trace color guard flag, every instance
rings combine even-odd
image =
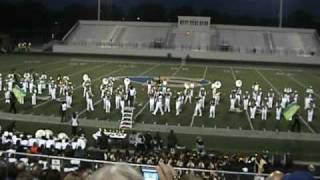
[[[18,102],[21,104],[22,104],[23,100],[26,95],[26,91],[25,93],[20,87],[16,85],[13,89],[13,92],[16,97]]]
[[[283,115],[285,119],[286,120],[288,121],[289,120],[297,113],[300,108],[300,106],[295,103],[292,103],[288,105],[286,109],[284,109]]]

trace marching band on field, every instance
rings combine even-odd
[[[174,99],[175,111],[175,115],[179,116],[185,106],[194,106],[194,109],[193,116],[202,116],[205,109],[209,109],[208,117],[212,119],[216,118],[216,110],[219,105],[222,98],[221,88],[223,83],[217,81],[211,84],[210,100],[206,99],[208,95],[205,87],[200,87],[197,93],[194,82],[184,82],[184,89],[179,89],[174,95],[170,88],[167,80],[159,80],[156,82],[150,79],[146,83],[149,102],[149,110],[153,115],[171,113],[171,100]],[[15,73],[9,73],[4,79],[0,73],[0,91],[4,91],[4,102],[9,105],[13,90],[16,84],[21,88],[23,92],[31,95],[31,105],[36,106],[38,102],[37,100],[44,96],[54,101],[58,100],[63,101],[66,109],[72,108],[74,88],[73,84],[68,76],[58,75],[56,79],[44,73],[34,73],[26,72],[22,75]],[[235,87],[231,92],[229,96],[229,112],[247,112],[250,119],[256,119],[259,113],[262,120],[267,120],[270,112],[275,111],[275,120],[281,120],[281,116],[285,108],[292,103],[298,103],[300,97],[297,91],[290,88],[284,88],[283,93],[277,92],[278,96],[276,96],[273,88],[266,92],[264,92],[258,83],[254,83],[250,91],[242,92],[242,81],[238,79],[235,83]],[[111,108],[114,101],[115,109],[123,111],[126,105],[133,107],[137,94],[136,90],[132,85],[130,78],[127,77],[123,78],[123,82],[116,88],[114,88],[116,78],[112,77],[102,78],[100,86],[100,99],[104,110],[107,114],[111,112]],[[90,112],[95,111],[95,105],[93,101],[92,80],[87,74],[84,73],[82,86],[83,92],[83,97],[86,103],[86,111]],[[311,123],[314,117],[315,101],[313,88],[311,86],[306,89],[304,101],[304,109],[307,115],[307,121]],[[24,104],[24,96],[19,103]],[[206,102],[208,102],[208,108],[206,108]],[[195,100],[194,105],[191,104]]]

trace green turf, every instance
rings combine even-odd
[[[244,111],[241,113],[232,113],[228,112],[229,106],[229,93],[235,86],[235,79],[241,79],[243,82],[243,91],[250,90],[253,83],[258,82],[265,92],[274,86],[278,91],[282,92],[284,87],[291,87],[300,92],[300,97],[299,102],[303,104],[305,87],[311,85],[313,86],[316,93],[320,94],[320,74],[317,68],[274,66],[261,66],[230,64],[226,65],[216,64],[187,64],[182,66],[176,63],[166,63],[160,62],[144,63],[140,60],[131,59],[126,62],[116,58],[108,58],[60,56],[30,55],[26,56],[20,55],[0,55],[0,73],[5,74],[13,69],[21,73],[29,69],[33,69],[39,72],[48,72],[48,75],[56,77],[59,74],[70,76],[75,88],[81,85],[82,81],[82,75],[87,72],[93,81],[94,102],[100,101],[100,93],[99,88],[101,80],[104,76],[139,76],[143,75],[148,76],[170,76],[201,79],[203,78],[212,82],[219,80],[224,84],[221,89],[222,95],[221,103],[217,106],[216,117],[214,120],[208,118],[209,107],[207,105],[204,111],[203,117],[195,117],[192,124],[192,118],[195,102],[183,106],[183,111],[180,116],[175,116],[174,99],[171,104],[172,113],[167,113],[163,116],[153,116],[149,110],[149,105],[144,106],[148,101],[146,94],[146,87],[139,84],[134,84],[138,92],[135,113],[142,112],[136,119],[137,122],[164,124],[185,126],[212,127],[251,130],[250,123]],[[59,103],[50,101],[46,103],[38,100],[38,104],[44,104],[36,108],[31,106],[31,100],[29,94],[24,105],[18,105],[18,109],[20,113],[24,113],[41,114],[49,116],[59,116]],[[283,120],[279,122],[275,121],[275,110],[273,109],[265,122],[261,121],[260,114],[252,122],[253,128],[259,130],[265,129],[272,131],[288,131],[289,123]],[[103,112],[102,103],[97,103],[95,109],[95,113],[83,113],[80,117],[96,120],[118,121],[120,118],[120,114],[119,110],[115,110],[113,105],[111,114],[107,114]],[[73,100],[73,106],[69,113],[76,111],[81,112],[85,110],[85,103],[82,97],[82,88],[78,88],[74,93]],[[320,112],[318,107],[315,112],[315,120],[310,126],[319,133],[320,123],[318,119]],[[207,89],[206,105],[211,97],[210,85],[204,87]],[[8,105],[4,105],[4,99],[0,103],[0,109],[3,111],[8,111]],[[303,123],[301,129],[305,132],[311,132]],[[119,79],[116,83],[115,87],[123,83],[123,79]],[[183,89],[179,88],[171,88],[175,92]],[[195,88],[195,94],[198,94],[199,88]],[[317,97],[316,104],[319,105],[319,97]],[[306,115],[302,111],[302,115],[306,120]],[[218,145],[213,145],[212,147],[219,149]],[[292,143],[294,145],[299,145],[302,143]],[[232,147],[229,142],[228,148]],[[87,62],[80,60],[90,60]],[[286,148],[281,148],[282,152]]]
[[[213,64],[207,65],[196,65],[188,64],[181,67],[179,64],[167,64],[163,63],[153,64],[145,64],[131,60],[134,63],[129,63],[121,61],[117,64],[116,59],[108,59],[104,62],[94,61],[90,62],[76,61],[79,60],[104,60],[100,58],[78,58],[58,56],[34,56],[4,55],[0,57],[0,71],[4,74],[12,69],[21,73],[29,69],[33,69],[39,72],[48,72],[49,75],[56,77],[58,74],[69,75],[76,89],[74,93],[73,107],[70,111],[75,111],[82,112],[85,108],[84,100],[82,97],[82,88],[80,88],[82,81],[82,76],[85,72],[95,81],[93,82],[94,102],[100,101],[100,95],[99,86],[104,75],[119,76],[137,76],[141,75],[154,76],[171,76],[201,79],[203,78],[212,81],[219,80],[223,82],[222,93],[222,102],[217,108],[216,120],[208,119],[208,106],[205,108],[203,117],[195,117],[192,126],[198,126],[243,129],[250,129],[250,123],[245,113],[232,113],[228,112],[229,102],[229,93],[234,87],[235,78],[243,80],[243,91],[250,90],[253,83],[258,82],[265,91],[275,86],[281,93],[284,87],[291,87],[301,92],[300,102],[303,103],[303,94],[306,89],[291,78],[295,78],[306,86],[313,85],[318,93],[320,77],[313,68],[311,71],[300,68],[272,67],[257,67],[257,71],[254,66],[244,65],[246,66],[233,65],[217,65]],[[191,125],[193,111],[195,103],[184,105],[182,114],[176,118],[174,111],[174,102],[172,101],[171,107],[173,112],[162,116],[153,116],[149,111],[148,105],[137,118],[138,122],[176,125],[189,126]],[[59,103],[55,102],[38,102],[39,107],[32,107],[30,103],[30,97],[27,97],[25,105],[19,105],[20,112],[38,114],[58,116]],[[259,115],[252,122],[254,129],[259,129],[288,131],[288,122],[282,121],[277,123],[274,119],[274,110],[271,111],[266,122],[262,122]],[[101,103],[97,103],[95,113],[83,113],[82,116],[89,119],[112,120],[116,121],[120,118],[119,111],[113,110],[112,113],[107,115],[103,112]],[[136,113],[140,111],[148,101],[146,94],[146,87],[139,84],[134,84],[138,92]],[[207,91],[207,104],[211,96],[210,85],[205,87]],[[320,125],[319,121],[315,120],[311,125],[317,131]],[[0,108],[5,111],[7,108],[3,101],[0,104]],[[121,78],[116,82],[116,86],[123,83]],[[271,82],[271,85],[257,72],[258,70],[265,78]],[[308,132],[310,131],[303,125],[303,131]],[[172,88],[174,92],[182,88]],[[195,94],[198,93],[199,88],[195,88]],[[319,114],[318,108],[315,115]],[[301,116],[305,117],[304,112]],[[292,76],[289,79],[288,75]],[[112,62],[107,60],[113,60]]]

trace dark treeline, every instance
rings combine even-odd
[[[15,4],[0,2],[0,34],[8,34],[16,39],[25,39],[42,42],[50,39],[51,33],[55,33],[59,39],[80,19],[89,19],[94,20],[97,16],[97,8],[92,6],[86,6],[78,4],[74,4],[67,6],[61,10],[55,10],[49,9],[43,4],[30,0],[25,0]],[[179,15],[198,16],[210,16],[212,19],[212,23],[218,24],[256,25],[259,26],[277,26],[278,22],[277,17],[272,18],[268,18],[248,16],[235,16],[224,13],[220,13],[211,9],[194,10],[191,6],[183,6],[172,9],[166,9],[163,5],[156,3],[145,3],[132,7],[125,10],[115,5],[103,4],[101,8],[101,20],[117,20],[136,21],[138,16],[143,21],[153,21],[176,22]],[[316,17],[306,11],[298,10],[288,15],[284,20],[284,27],[299,27],[320,29],[320,22],[319,17]]]

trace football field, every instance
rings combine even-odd
[[[137,98],[135,104],[134,117],[135,123],[179,126],[188,127],[219,128],[245,130],[278,131],[287,132],[290,126],[289,122],[284,120],[278,121],[275,120],[275,109],[270,110],[267,121],[262,121],[259,113],[255,120],[250,120],[246,112],[229,112],[229,95],[232,89],[235,89],[235,80],[242,80],[243,84],[242,91],[247,91],[251,92],[252,85],[257,81],[265,94],[272,88],[275,92],[277,101],[285,88],[291,88],[299,92],[299,104],[303,107],[306,88],[312,85],[315,92],[316,102],[316,106],[319,105],[320,93],[320,68],[314,67],[302,67],[298,66],[294,67],[281,65],[264,65],[208,63],[204,64],[194,63],[181,64],[180,62],[165,60],[132,59],[103,57],[73,56],[24,55],[0,55],[0,71],[4,79],[7,73],[11,71],[22,74],[27,71],[32,71],[40,73],[44,72],[49,76],[55,78],[59,75],[70,77],[74,87],[73,103],[72,107],[69,111],[69,115],[73,112],[79,112],[81,118],[95,122],[106,121],[113,121],[117,122],[122,117],[120,111],[116,109],[113,103],[110,115],[103,111],[99,88],[103,77],[116,77],[115,86],[116,87],[123,83],[123,77],[128,77],[139,80],[133,82],[134,87],[137,89]],[[183,105],[182,113],[178,116],[175,115],[175,105],[174,100],[171,100],[172,113],[166,113],[162,116],[158,115],[154,116],[149,110],[149,100],[147,96],[147,87],[140,81],[141,77],[146,77],[168,79],[170,86],[170,82],[177,83],[174,87],[170,87],[174,95],[178,91],[183,91],[183,82],[195,81],[200,82],[207,91],[206,106],[202,117],[193,117],[193,113],[195,105],[195,100],[190,104]],[[59,117],[59,113],[60,103],[46,98],[48,92],[45,90],[43,100],[38,100],[36,107],[31,105],[31,95],[28,94],[24,105],[17,105],[18,113],[40,115],[50,117],[54,116]],[[86,112],[86,103],[82,96],[83,90],[82,85],[82,77],[85,73],[89,75],[92,81],[94,99],[95,111],[90,113]],[[216,119],[209,119],[209,102],[212,95],[211,90],[211,83],[218,80],[222,82],[221,95],[222,99],[220,104],[216,108]],[[315,108],[315,118],[312,123],[308,123],[305,111],[301,109],[301,126],[304,133],[316,134],[320,131],[319,108]],[[8,112],[9,106],[5,104],[3,92],[1,92],[0,103],[0,110],[4,112]],[[200,86],[195,88],[195,94],[198,94]]]

